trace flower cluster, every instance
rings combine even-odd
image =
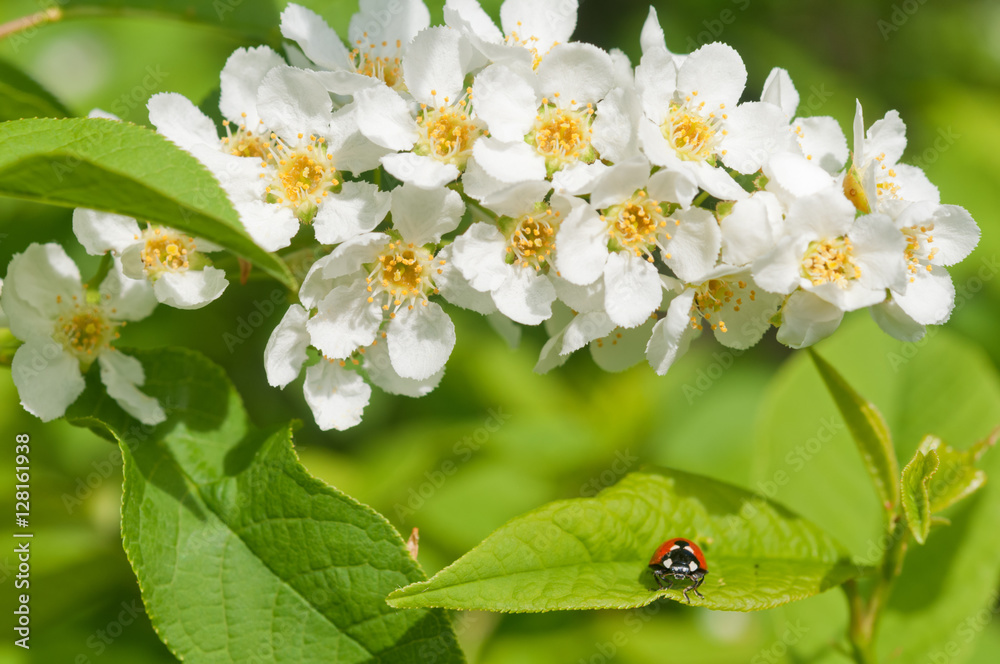
[[[320,258],[303,274],[301,290],[268,342],[263,362],[270,385],[285,387],[305,369],[304,395],[322,429],[357,425],[374,385],[390,393],[421,397],[436,387],[456,341],[455,328],[440,301],[525,325],[545,324],[549,337],[535,370],[546,372],[586,345],[602,368],[620,371],[644,358],[662,376],[707,326],[725,347],[748,349],[774,326],[779,341],[796,349],[813,344],[835,331],[846,312],[867,307],[885,332],[910,341],[949,318],[956,294],[946,267],[964,259],[978,243],[979,229],[964,208],[940,204],[938,191],[918,168],[901,163],[906,129],[895,110],[866,128],[858,102],[851,148],[834,118],[797,116],[799,96],[786,70],[774,68],[759,96],[745,89],[747,73],[739,53],[722,43],[706,44],[690,54],[672,54],[652,8],[640,37],[642,58],[634,68],[623,53],[573,41],[577,0],[505,0],[498,27],[475,0],[446,0],[444,26],[433,26],[422,0],[362,0],[345,43],[316,13],[291,3],[280,17],[287,58],[267,47],[237,50],[221,72],[222,128],[179,94],[158,94],[149,101],[150,119],[160,133],[201,160],[228,193],[249,235],[264,249],[282,254],[318,245]],[[146,256],[157,232],[80,213],[81,238],[93,253],[112,249],[131,264],[168,272],[153,280],[160,301],[179,306],[210,300],[212,273],[184,289],[158,256],[151,268]]]

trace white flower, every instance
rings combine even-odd
[[[617,157],[627,154],[633,121],[624,102],[617,95],[603,105],[602,102],[616,84],[613,61],[607,53],[589,44],[574,43],[555,46],[534,72],[524,66],[518,69],[494,64],[478,74],[472,87],[479,116],[487,122],[491,136],[478,140],[473,147],[474,160],[491,177],[505,184],[552,178],[558,190],[586,191],[571,182],[559,183],[557,173],[577,167],[594,172],[588,181],[603,170],[600,151],[606,149]]]
[[[9,318],[11,332],[25,343],[14,353],[12,375],[24,408],[45,422],[60,417],[85,389],[83,374],[96,360],[100,367],[101,379],[111,397],[128,413],[146,424],[156,425],[167,417],[157,401],[139,390],[144,382],[144,372],[139,361],[111,347],[121,325],[147,317],[157,303],[148,282],[123,278],[116,265],[94,293],[85,290],[76,266],[58,244],[33,244],[11,260],[2,294],[2,308]]]
[[[351,76],[340,79],[342,87],[340,91],[346,94],[370,85],[362,77],[381,82],[396,90],[404,90],[402,65],[409,45],[415,35],[430,25],[430,12],[421,0],[361,0],[358,12],[351,17],[348,30],[349,51],[337,34],[318,14],[291,2],[281,14],[281,31],[283,36],[297,44],[308,59],[320,69],[356,76],[354,81]]]
[[[722,262],[729,265],[738,266],[747,265],[770,251],[784,232],[783,209],[777,196],[767,191],[752,192],[749,198],[734,202],[731,211],[720,220],[721,238]]]
[[[890,110],[884,117],[873,124],[866,135],[861,104],[857,101],[854,123],[854,149],[851,168],[844,174],[844,192],[861,212],[883,212],[891,214],[906,202],[925,201],[936,203],[940,201],[939,192],[919,167],[899,163],[906,145],[905,126],[896,110]]]
[[[197,309],[218,298],[228,285],[224,271],[210,266],[202,253],[222,250],[208,242],[168,228],[149,226],[142,231],[134,218],[77,207],[73,215],[73,231],[90,255],[101,255],[110,252],[120,258],[123,273],[127,278],[149,280],[157,301],[181,309]]]
[[[904,288],[892,288],[890,300],[873,308],[873,316],[886,333],[908,341],[914,341],[923,336],[925,325],[945,323],[950,316],[955,302],[955,288],[945,267],[959,262],[969,255],[978,243],[980,233],[977,225],[969,213],[959,206],[938,204],[930,202],[914,202],[903,209],[894,221],[906,240],[904,254],[907,270],[907,278]]]
[[[389,198],[368,182],[347,182],[342,172],[360,173],[375,168],[386,151],[362,137],[357,127],[355,109],[342,109],[334,114],[332,101],[320,74],[283,65],[277,55],[263,47],[249,51],[239,50],[230,57],[223,72],[220,107],[228,118],[239,117],[236,133],[227,120],[227,136],[219,140],[212,121],[182,96],[169,93],[154,95],[148,103],[151,121],[161,133],[196,156],[215,174],[232,201],[249,235],[263,248],[271,252],[289,245],[302,223],[313,223],[318,241],[331,244],[373,229],[384,217]]]
[[[384,85],[376,85],[357,92],[358,121],[361,132],[375,143],[387,149],[403,151],[381,158],[385,169],[400,180],[427,188],[441,187],[456,179],[465,168],[474,144],[485,131],[485,125],[473,112],[472,95],[464,88],[471,48],[458,31],[445,27],[433,27],[420,32],[409,45],[403,68],[407,91],[419,105],[419,109],[396,91]]]
[[[447,25],[460,31],[489,61],[538,67],[554,46],[569,42],[576,25],[578,5],[578,0],[505,0],[501,6],[500,13],[502,32],[496,26],[482,8],[477,0],[447,0],[444,9],[444,17]]]
[[[839,307],[808,291],[797,290],[788,297],[781,309],[780,324],[776,337],[779,342],[792,348],[801,349],[812,345],[832,334],[839,326],[844,316],[844,311]],[[873,312],[878,307],[872,307]]]
[[[686,352],[692,340],[698,336],[706,324],[712,329],[717,340],[727,347],[743,350],[755,345],[771,325],[771,321],[783,298],[775,294],[765,292],[753,282],[749,270],[726,265],[721,265],[696,284],[687,284],[665,277],[664,282],[678,295],[671,299],[665,316],[655,324],[646,349],[646,357],[658,375],[664,375],[673,363]]]
[[[387,352],[384,332],[382,337],[374,340],[370,346],[357,348],[348,358],[336,360],[323,357],[306,369],[303,393],[318,425],[322,430],[344,430],[360,423],[363,411],[370,399],[371,389],[365,379],[389,393],[416,397],[423,396],[435,388],[443,375],[443,369],[425,380],[419,381],[400,377],[393,368]],[[283,388],[299,375],[308,358],[309,334],[306,326],[310,314],[302,305],[291,305],[270,337],[264,354],[266,374],[270,385]]]
[[[761,101],[773,104],[782,110],[802,154],[831,174],[840,173],[849,156],[846,138],[838,122],[830,116],[798,117],[794,116],[800,101],[799,94],[785,69],[774,67],[764,84]]]
[[[641,158],[610,167],[595,187],[589,206],[576,206],[563,222],[556,236],[558,273],[569,282],[585,286],[603,277],[606,313],[616,325],[629,328],[642,324],[661,303],[662,288],[653,253],[658,248],[661,257],[677,276],[686,281],[693,281],[715,267],[721,241],[719,226],[711,212],[697,207],[671,212],[672,207],[667,201],[690,201],[695,189],[691,182],[666,169],[650,175],[649,164]]]
[[[439,304],[428,299],[438,291],[435,279],[443,273],[443,259],[435,255],[434,248],[442,235],[457,228],[465,207],[456,191],[443,189],[427,190],[411,185],[404,185],[392,191],[392,216],[395,229],[392,235],[381,233],[363,234],[343,243],[313,268],[334,286],[317,304],[318,313],[306,323],[312,344],[330,359],[345,359],[359,347],[369,346],[376,338],[384,322],[389,356],[396,373],[405,378],[424,380],[441,371],[455,344],[454,325]]]
[[[855,219],[856,209],[838,190],[830,188],[814,195],[798,199],[790,206],[785,221],[786,234],[778,241],[773,249],[753,263],[753,277],[762,288],[773,293],[790,294],[798,288],[811,292],[844,311],[851,311],[885,301],[887,288],[903,288],[905,284],[905,270],[903,260],[904,238],[888,216],[872,213]]]
[[[720,162],[744,174],[754,173],[766,164],[770,155],[796,148],[794,140],[787,130],[787,121],[780,109],[769,103],[753,102],[736,105],[744,89],[747,73],[741,58],[735,50],[721,43],[713,43],[701,47],[678,64],[678,60],[663,49],[655,48],[645,52],[635,74],[644,115],[639,126],[640,143],[650,162],[685,174],[711,195],[724,200],[736,200],[746,197],[746,193],[721,166]]]
[[[515,186],[490,203],[490,208],[500,216],[499,227],[485,222],[476,222],[451,245],[454,264],[473,289],[489,293],[499,312],[519,323],[535,326],[551,316],[551,306],[557,295],[553,283],[556,246],[555,237],[562,221],[569,213],[572,201],[556,194],[549,203],[543,202],[550,189],[548,182],[531,182]]]

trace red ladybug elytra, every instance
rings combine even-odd
[[[673,581],[682,579],[693,580],[693,584],[683,590],[685,598],[690,604],[688,592],[693,590],[698,597],[705,598],[698,590],[708,572],[707,564],[700,548],[693,542],[685,538],[674,538],[666,541],[657,548],[650,561],[649,566],[660,588],[672,588]]]

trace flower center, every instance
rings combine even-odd
[[[647,260],[653,261],[651,252],[653,247],[659,247],[664,253],[664,258],[671,258],[670,254],[665,252],[662,242],[671,239],[671,235],[664,230],[668,224],[659,202],[649,198],[645,190],[640,190],[621,204],[607,208],[600,218],[607,224],[610,241],[610,249],[614,251],[623,250],[632,251],[637,256],[646,256]],[[679,225],[680,221],[675,219],[674,224]]]
[[[367,289],[370,294],[368,302],[374,302],[376,298],[383,299],[382,310],[390,312],[390,318],[394,317],[397,310],[405,304],[412,309],[418,301],[426,307],[429,295],[438,293],[431,275],[436,271],[439,275],[442,271],[439,266],[444,264],[444,260],[436,260],[432,253],[425,248],[394,240],[384,247],[367,279]]]
[[[847,237],[811,242],[802,262],[802,275],[809,280],[815,286],[827,283],[835,283],[844,288],[848,287],[848,282],[861,277],[861,271],[854,261],[852,253],[853,247]]]
[[[309,137],[308,141],[293,148],[285,144],[272,133],[271,137],[276,143],[267,158],[260,165],[267,171],[260,176],[269,180],[265,190],[267,202],[283,205],[291,209],[302,223],[310,223],[318,207],[331,190],[341,184],[340,175],[335,166],[332,155],[326,151],[324,138]]]
[[[539,43],[538,37],[533,35],[523,36],[519,29],[522,27],[522,22],[518,21],[517,26],[518,30],[515,30],[505,37],[504,43],[509,46],[522,46],[531,52],[532,56],[532,69],[536,69],[541,62],[544,55],[560,42],[554,42],[547,47],[541,47]],[[539,51],[544,48],[543,52]]]
[[[560,221],[560,213],[546,206],[540,214],[524,215],[517,220],[509,237],[509,244],[507,250],[507,263],[516,263],[522,267],[532,267],[537,271],[547,270],[554,250],[555,236]]]
[[[722,113],[721,118],[714,112],[704,115],[705,102],[694,103],[693,98],[699,94],[695,91],[687,97],[684,104],[672,103],[667,117],[661,126],[661,133],[677,154],[680,159],[690,161],[705,161],[715,155],[719,141],[728,132],[721,128],[722,120],[727,119],[727,114]],[[720,105],[720,111],[724,109],[724,105]]]
[[[163,272],[179,272],[187,270],[190,266],[188,261],[195,250],[194,240],[190,237],[172,230],[154,227],[150,227],[143,231],[141,238],[144,244],[140,254],[145,270],[153,276]]]
[[[369,36],[366,32],[361,39],[357,40],[355,46],[350,55],[357,73],[381,80],[389,87],[401,92],[406,89],[403,77],[400,52],[402,48],[401,40],[396,40],[394,50],[390,49],[388,41],[383,41],[379,44],[373,42],[365,43]]]
[[[100,304],[79,303],[74,301],[71,307],[64,308],[64,313],[58,317],[53,337],[85,364],[89,364],[104,350],[110,347],[110,342],[120,336],[116,329],[122,324],[108,320]],[[61,297],[57,297],[57,301],[61,302]]]
[[[245,157],[253,157],[261,159],[266,158],[272,142],[266,138],[266,132],[263,128],[263,121],[258,121],[261,126],[259,133],[248,130],[245,124],[240,125],[234,134],[231,129],[231,123],[224,119],[223,124],[228,135],[220,140],[227,149],[231,155]]]
[[[417,154],[430,156],[440,162],[453,164],[463,171],[471,153],[474,141],[485,133],[485,124],[477,118],[470,117],[467,106],[467,99],[462,99],[455,105],[448,105],[449,100],[444,98],[445,104],[436,109],[421,105],[421,112],[417,118],[419,136],[414,150]]]
[[[525,139],[545,158],[547,171],[550,175],[567,165],[580,161],[591,164],[597,159],[597,153],[591,143],[592,133],[591,124],[594,112],[592,105],[588,104],[585,109],[573,110],[560,108],[550,104],[547,99],[543,99],[532,130]]]
[[[907,245],[904,251],[904,255],[910,275],[909,280],[912,282],[916,280],[914,276],[922,266],[929,273],[932,269],[931,263],[938,252],[938,248],[927,246],[933,243],[934,239],[931,233],[934,229],[934,223],[916,225],[902,229]]]
[[[737,298],[730,281],[722,279],[713,279],[704,283],[696,289],[693,301],[690,319],[692,327],[699,330],[703,329],[700,317],[708,322],[712,330],[719,330],[724,333],[728,331],[725,322],[719,317],[716,321],[712,320],[713,316],[718,316],[719,312],[735,298],[734,311],[739,311],[742,304],[741,298]],[[756,290],[750,289],[749,296],[752,301],[756,299]],[[747,284],[744,280],[737,283],[741,289],[745,289]]]

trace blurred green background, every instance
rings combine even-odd
[[[228,371],[261,426],[297,417],[306,422],[295,440],[309,470],[386,515],[403,534],[420,527],[420,560],[429,574],[448,564],[509,518],[548,501],[591,494],[644,464],[669,465],[767,492],[776,471],[788,467],[787,449],[834,411],[804,359],[768,338],[738,358],[705,337],[662,379],[643,364],[619,375],[604,374],[584,351],[551,375],[537,376],[531,370],[545,335],[530,328],[512,351],[482,318],[451,308],[459,342],[439,390],[420,401],[375,394],[361,426],[344,433],[318,431],[301,397],[301,379],[282,391],[267,387],[261,361],[265,342],[283,310],[276,310],[239,345],[230,341],[243,320],[279,286],[262,280],[232,284],[221,300],[201,311],[183,312],[161,306],[154,318],[128,328],[120,346],[182,345],[200,350]],[[683,53],[709,41],[723,40],[741,52],[750,74],[745,99],[756,99],[772,66],[788,69],[802,96],[801,115],[834,115],[849,134],[857,97],[864,105],[867,125],[895,107],[908,125],[907,161],[922,166],[947,202],[967,207],[984,231],[977,251],[950,272],[964,299],[944,330],[918,346],[895,343],[880,333],[863,311],[849,316],[839,334],[822,348],[853,383],[883,409],[896,432],[901,455],[910,454],[922,433],[950,433],[961,448],[1000,421],[996,372],[1000,362],[1000,223],[1000,120],[1000,3],[988,1],[918,2],[726,0],[655,3],[671,49]],[[0,429],[6,450],[18,431],[32,435],[33,645],[30,655],[3,639],[0,662],[174,662],[142,614],[130,619],[142,602],[120,542],[121,465],[118,450],[89,433],[58,422],[43,425],[20,409],[9,371],[0,371]],[[759,614],[714,613],[661,602],[641,611],[457,616],[457,629],[471,663],[643,663],[682,657],[690,662],[847,662],[833,650],[846,613],[841,594],[835,590],[793,608]],[[99,106],[140,124],[148,122],[144,102],[157,91],[177,91],[199,102],[218,85],[218,73],[232,49],[259,41],[239,35],[240,27],[267,19],[268,0],[223,0],[223,26],[132,16],[81,19],[40,27],[0,42],[0,58],[22,68],[79,115]],[[775,487],[774,497],[827,526],[860,557],[876,530],[877,508],[852,445],[842,431],[786,485]],[[0,267],[32,241],[56,239],[77,259],[85,276],[97,267],[71,236],[69,211],[0,199]],[[621,48],[636,64],[647,3],[583,1],[575,38],[606,48]],[[976,640],[952,661],[996,662],[1000,651],[1000,625],[992,612],[975,631]],[[357,0],[304,0],[343,35]],[[940,372],[939,385],[908,392],[895,358]],[[956,523],[980,523],[1000,502],[994,486],[956,517]],[[14,558],[6,544],[0,550],[1,612],[10,617]],[[3,0],[0,24],[56,4],[38,0]],[[938,547],[918,561],[931,575],[949,565],[951,547]],[[985,401],[967,413],[949,402],[972,384]],[[998,587],[995,567],[967,581],[987,590]],[[13,450],[0,456],[1,477],[12,477]],[[905,589],[899,602],[926,602],[919,590]],[[486,423],[499,415],[505,422],[496,433],[486,433]],[[14,510],[11,490],[0,497],[6,515]],[[435,22],[440,21],[442,1],[429,2]],[[865,510],[866,529],[846,506]],[[936,661],[930,654],[886,661]],[[496,18],[500,2],[489,0],[483,5]],[[203,12],[221,4],[203,0]]]

